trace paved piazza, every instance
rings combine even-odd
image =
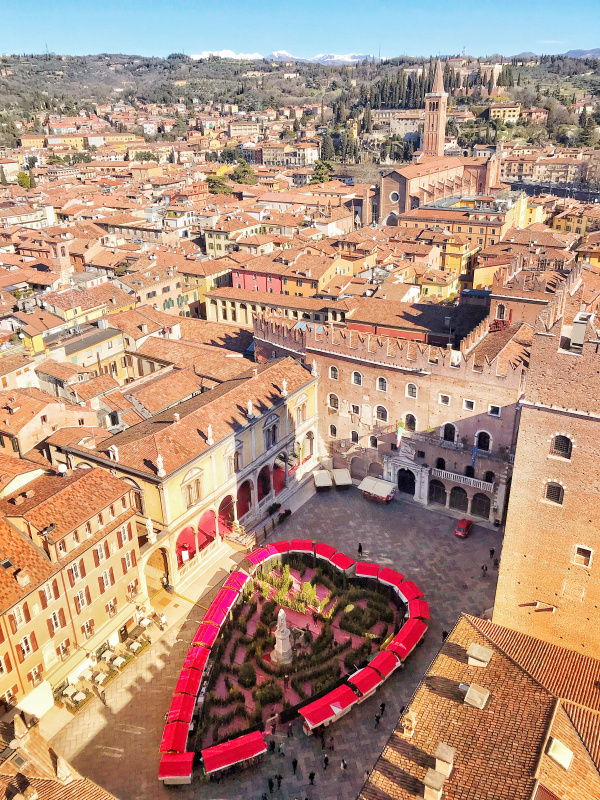
[[[497,572],[489,555],[490,547],[500,554],[502,532],[478,525],[469,539],[461,541],[452,535],[456,520],[446,514],[397,499],[387,506],[370,502],[355,489],[313,495],[269,539],[308,537],[323,541],[356,556],[358,541],[363,545],[363,558],[400,570],[423,589],[433,618],[423,643],[409,657],[405,670],[394,673],[378,692],[329,729],[334,737],[334,752],[327,751],[330,766],[324,771],[320,740],[304,735],[296,721],[291,739],[279,733],[275,740],[284,742],[285,755],[266,755],[260,765],[217,783],[195,779],[191,786],[163,787],[157,780],[160,740],[174,685],[188,646],[177,639],[190,640],[204,611],[193,607],[187,619],[169,629],[146,653],[106,689],[107,708],[96,700],[52,739],[52,744],[83,773],[122,800],[160,800],[167,797],[236,800],[259,800],[264,792],[277,799],[337,800],[356,797],[364,780],[365,771],[372,767],[397,721],[401,707],[407,704],[418,682],[441,645],[443,629],[449,631],[461,611],[479,615],[493,603]],[[283,775],[281,789],[269,794],[268,776]],[[378,729],[374,729],[375,715],[383,699],[387,708]],[[298,758],[297,776],[292,776],[292,757]],[[315,785],[309,786],[308,773],[316,772]],[[339,761],[345,759],[349,768],[342,774]],[[202,607],[211,598],[209,593],[199,601]],[[481,565],[488,565],[487,577],[482,577]]]

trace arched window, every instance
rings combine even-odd
[[[357,431],[353,430],[352,432],[351,430],[351,440],[353,444],[358,444],[359,440],[359,435]]]
[[[376,436],[370,436],[370,447],[376,449],[378,448],[378,440]]]
[[[505,306],[502,304],[498,304],[496,312],[496,318],[499,320],[504,320],[505,318],[505,312],[506,314]]]
[[[491,442],[490,437],[488,433],[484,431],[480,431],[477,435],[476,441],[476,445],[479,450],[485,451],[489,451]]]
[[[383,377],[379,377],[377,381],[377,389],[380,391],[387,392],[387,380]]]
[[[352,382],[354,385],[361,386],[362,384],[362,376],[360,372],[356,371],[355,370],[352,374]]]
[[[445,470],[446,464],[445,459],[441,458],[437,458],[436,461],[436,468],[440,470]]]
[[[339,378],[339,371],[337,367],[335,366],[330,366],[329,371],[329,375],[330,379],[334,380],[338,380]]]
[[[551,446],[550,453],[553,455],[557,455],[569,459],[571,458],[572,450],[572,441],[567,436],[561,435],[554,436]]]
[[[405,429],[410,432],[414,432],[416,429],[416,420],[415,416],[411,414],[407,414],[405,418]]]
[[[489,483],[493,483],[495,478],[495,473],[492,471],[486,471],[484,478],[484,481]]]
[[[413,398],[417,398],[417,386],[412,383],[408,383],[406,389],[406,396],[409,397]]]
[[[456,437],[456,430],[455,426],[451,423],[445,423],[443,430],[443,438],[445,441],[454,442]]]
[[[380,405],[376,407],[376,417],[378,421],[384,422],[388,422],[388,414],[387,409],[383,406]]]
[[[191,469],[184,477],[182,484],[182,491],[186,507],[190,507],[202,499],[203,489],[203,474],[201,470],[195,469]]]
[[[564,491],[563,487],[559,484],[554,482],[550,482],[546,484],[545,493],[545,499],[551,502],[562,505],[564,497]]]
[[[467,465],[465,468],[465,476],[467,477],[474,478],[475,476],[474,467],[471,465]]]
[[[337,429],[335,425],[330,425],[329,429],[329,433],[330,437],[335,438],[337,438]]]
[[[328,404],[330,408],[337,410],[339,409],[339,400],[336,394],[330,393],[328,399]]]

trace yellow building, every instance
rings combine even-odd
[[[577,249],[577,261],[585,261],[595,267],[600,267],[600,232],[587,236],[579,246]]]
[[[504,122],[508,121],[515,122],[519,119],[521,112],[521,107],[519,103],[513,103],[508,102],[504,103],[496,103],[490,106],[488,110],[488,116],[490,120],[494,120],[499,119]]]
[[[417,276],[417,282],[420,287],[423,298],[428,299],[434,299],[438,301],[452,299],[459,291],[460,286],[459,281],[459,273],[450,273],[437,270],[429,270],[421,276]]]
[[[292,357],[248,368],[246,374],[106,439],[106,431],[86,437],[76,430],[69,444],[49,442],[53,462],[64,461],[72,468],[103,466],[132,486],[136,500],[139,529],[148,531],[147,542],[140,548],[140,572],[143,590],[151,597],[167,582],[176,587],[210,562],[223,537],[240,537],[262,520],[272,502],[286,503],[316,462],[317,407],[316,378]]]
[[[544,204],[537,202],[533,199],[528,199],[525,211],[525,227],[528,227],[533,224],[541,223],[545,223],[550,214],[545,208]]]
[[[584,236],[589,233],[600,229],[600,208],[596,205],[580,205],[556,215],[552,220],[550,225],[554,230],[572,233],[577,235]]]

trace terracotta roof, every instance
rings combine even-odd
[[[104,374],[85,382],[75,384],[70,387],[70,392],[73,396],[75,402],[87,401],[94,397],[101,395],[116,389],[119,385],[117,381],[109,374]]]

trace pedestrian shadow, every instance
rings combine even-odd
[[[402,737],[395,731],[388,742],[388,746],[396,753],[400,756],[424,768],[435,768],[436,761],[434,757],[412,744]]]
[[[464,700],[464,694],[459,688],[459,683],[451,680],[442,676],[428,675],[424,679],[425,686],[432,692],[443,698],[462,704]]]

